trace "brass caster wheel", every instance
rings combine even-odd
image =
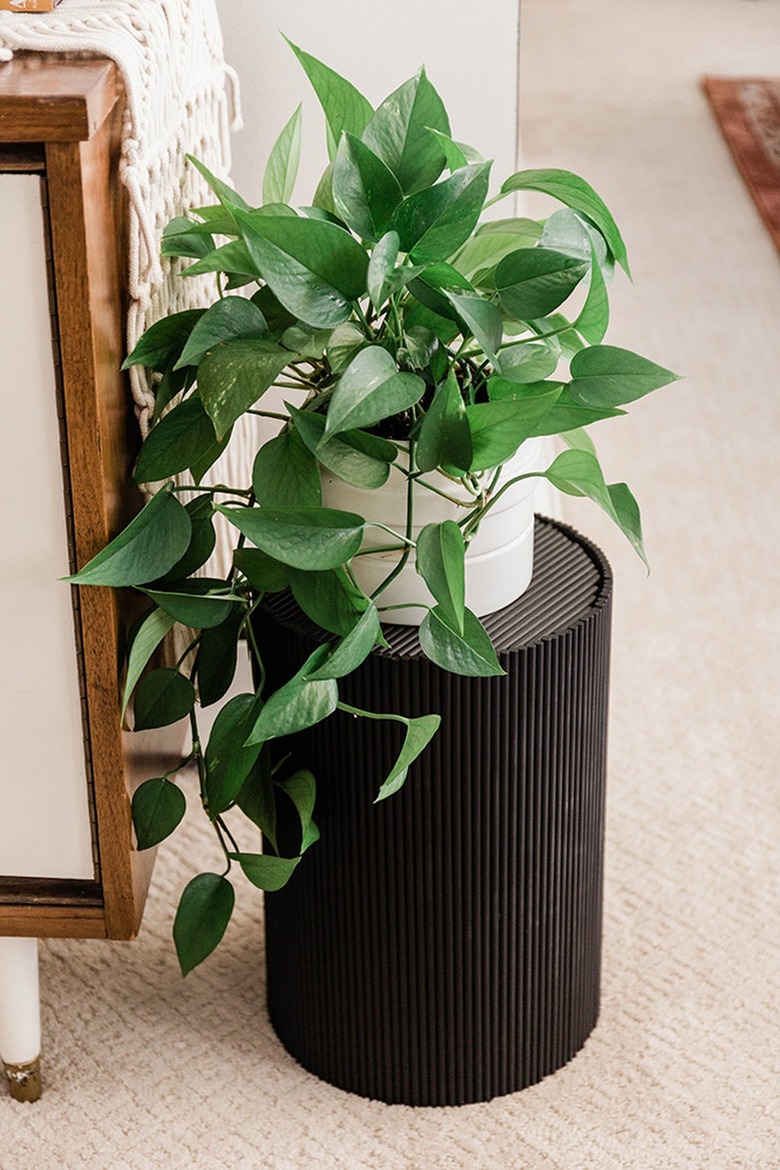
[[[4,1064],[5,1072],[8,1082],[11,1097],[15,1100],[25,1102],[35,1102],[40,1098],[42,1089],[40,1069],[40,1057],[35,1060],[20,1064]]]

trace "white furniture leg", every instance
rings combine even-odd
[[[40,1065],[41,1036],[38,967],[38,940],[33,938],[1,937],[0,942],[0,1052],[12,1097],[20,1101],[36,1101],[41,1094]]]

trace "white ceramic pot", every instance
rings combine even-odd
[[[466,559],[466,606],[481,617],[501,609],[519,597],[530,583],[533,567],[534,486],[539,481],[531,478],[511,487],[486,515],[468,548]],[[327,472],[323,474],[323,504],[328,507],[353,512],[403,533],[406,526],[407,479],[397,468],[393,468],[384,487],[371,491],[356,487]],[[378,599],[380,606],[412,604],[416,607],[382,612],[382,621],[392,624],[419,625],[428,606],[436,604],[420,575],[416,572],[413,552],[404,568]],[[356,580],[366,594],[371,595],[392,570],[402,555],[392,544],[392,538],[380,529],[369,527],[362,547],[376,550],[356,557],[351,564]],[[414,492],[413,534],[415,538],[425,525],[451,519],[457,521],[464,517],[466,509],[415,483]],[[497,487],[515,476],[542,469],[540,441],[528,439],[513,458],[504,464]],[[461,485],[433,472],[422,477],[450,495],[468,502],[472,498]],[[482,482],[489,483],[494,471],[481,473]]]

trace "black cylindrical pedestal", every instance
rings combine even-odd
[[[474,679],[446,674],[421,656],[415,630],[385,627],[392,648],[375,653],[341,691],[343,700],[377,712],[442,713],[442,728],[416,763],[400,793],[374,806],[377,788],[398,752],[403,733],[399,725],[338,715],[293,740],[294,760],[317,774],[320,840],[307,854],[287,887],[266,897],[268,1001],[271,1020],[283,1044],[303,1066],[337,1086],[375,1099],[419,1105],[456,1104],[486,1100],[533,1084],[570,1060],[596,1024],[599,1002],[604,794],[611,589],[610,569],[600,552],[566,527],[537,519],[535,574],[530,588],[518,602],[484,620],[507,673],[504,678]],[[283,602],[262,619],[261,633],[265,663],[284,663],[286,677],[310,654],[315,633],[292,605]]]

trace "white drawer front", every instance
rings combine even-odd
[[[68,557],[39,182],[36,176],[2,174],[0,186],[0,875],[91,879],[94,874],[70,588],[58,579],[68,573]]]

